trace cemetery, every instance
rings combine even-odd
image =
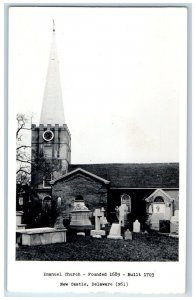
[[[120,207],[116,207],[116,214],[117,222],[111,224],[107,221],[104,208],[96,208],[93,213],[93,217],[90,219],[91,212],[86,206],[84,200],[81,198],[75,201],[72,212],[69,225],[65,228],[63,223],[57,222],[58,226],[53,228],[48,227],[29,229],[20,229],[17,223],[16,238],[17,245],[16,254],[16,260],[51,260],[108,261],[174,261],[178,260],[178,238],[173,238],[178,236],[178,211],[171,219],[171,233],[165,233],[161,236],[159,232],[153,229],[147,231],[141,230],[141,225],[139,221],[135,220],[132,225],[132,232],[128,219],[128,205],[122,203]],[[94,222],[90,221],[94,219]]]
[[[132,233],[133,237],[132,240],[120,239],[122,240],[117,239],[113,240],[105,237],[97,239],[89,235],[83,236],[78,236],[75,234],[69,235],[67,231],[67,243],[59,243],[46,245],[28,246],[19,246],[16,250],[16,260],[28,261],[139,261],[178,261],[178,239],[166,236],[157,235],[156,233],[152,234]]]

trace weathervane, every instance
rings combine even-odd
[[[53,18],[53,32],[55,32],[55,23]]]

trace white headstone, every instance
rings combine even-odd
[[[179,219],[178,214],[179,216],[179,211],[177,211],[179,210],[175,211],[175,215],[171,217],[170,224],[170,233],[173,234],[179,234]]]
[[[159,222],[160,220],[164,220],[164,214],[162,213],[153,213],[151,217],[151,229],[156,230],[158,231],[160,226],[159,227]]]
[[[100,209],[95,209],[94,214],[93,214],[95,217],[95,230],[100,230],[100,219],[102,216],[102,211],[101,213]]]
[[[101,209],[101,211],[102,215],[100,219],[100,223],[102,228],[105,228],[105,225],[108,224],[107,218],[104,216],[105,210],[103,206]]]
[[[128,206],[125,204],[121,204],[121,206],[119,208],[119,225],[120,223],[121,227],[124,227],[126,222],[127,222],[127,220]]]
[[[107,238],[112,239],[123,239],[123,237],[121,235],[121,226],[119,224],[113,223],[111,228],[110,231],[109,236],[108,234]]]
[[[80,236],[85,236],[85,233],[83,232],[78,232],[77,235]]]
[[[105,228],[105,225],[108,224],[107,218],[105,216],[101,218],[101,227],[104,228]]]
[[[17,230],[24,229],[26,228],[26,224],[22,224],[22,220],[23,212],[21,211],[16,211],[16,228]]]
[[[132,240],[132,232],[128,229],[127,229],[124,234],[125,241],[126,240]]]
[[[133,224],[133,232],[140,232],[140,223],[137,219]]]
[[[171,216],[171,207],[166,207],[165,210],[165,220],[170,220]]]
[[[91,236],[100,235],[100,236],[105,235],[105,231],[100,229],[101,219],[102,216],[103,218],[103,212],[100,211],[100,209],[95,209],[94,214],[93,214],[95,217],[95,230],[91,230]]]
[[[101,235],[95,234],[97,235],[92,235],[93,238],[98,238],[98,239],[102,237]]]

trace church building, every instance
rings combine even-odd
[[[131,223],[137,219],[142,224],[148,223],[153,226],[153,217],[163,220],[169,220],[179,208],[179,163],[136,163],[82,164],[71,164],[71,135],[65,120],[60,80],[59,67],[55,38],[55,28],[53,28],[52,39],[47,75],[43,99],[42,108],[39,125],[32,124],[31,132],[32,136],[31,141],[32,150],[31,154],[32,164],[32,168],[31,187],[34,192],[34,200],[42,204],[42,208],[49,207],[55,204],[63,221],[68,219],[73,208],[74,201],[77,199],[83,199],[87,208],[93,212],[95,208],[100,208],[104,207],[108,221],[113,223],[116,219],[116,208],[122,203],[126,203],[129,209]]]

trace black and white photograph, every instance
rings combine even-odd
[[[14,281],[14,264],[20,267],[23,280],[27,269],[34,268],[31,275],[36,281],[25,284],[24,292],[59,292],[70,292],[74,286],[76,292],[109,292],[139,293],[141,284],[144,280],[143,293],[183,293],[185,286],[184,268],[186,235],[186,128],[187,86],[187,7],[85,7],[49,7],[9,7],[9,66],[8,71],[9,93],[9,135],[13,138],[9,145],[9,169],[12,175],[8,206],[10,225],[7,232],[10,237],[8,275],[11,290],[17,292],[19,287]],[[168,287],[163,287],[160,283],[167,276]],[[174,275],[178,284],[170,281]]]

